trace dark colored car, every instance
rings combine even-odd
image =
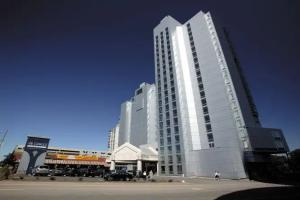
[[[118,172],[109,173],[104,176],[104,180],[109,181],[128,181],[133,179],[133,175],[129,173],[122,171]]]
[[[88,172],[88,169],[86,168],[80,168],[75,170],[77,170],[77,176],[81,176],[79,177],[83,176],[85,176],[83,177],[87,176]]]
[[[78,176],[79,174],[78,169],[74,168],[67,168],[65,171],[65,176]]]
[[[89,171],[88,176],[95,177],[102,177],[104,173],[104,169],[89,169]]]
[[[57,168],[55,169],[51,169],[50,171],[50,175],[53,176],[61,176],[65,175],[65,170],[62,168]]]

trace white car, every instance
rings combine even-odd
[[[49,172],[49,167],[45,165],[41,166],[36,166],[32,171],[32,175],[35,176],[48,176],[50,171]]]

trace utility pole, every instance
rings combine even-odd
[[[1,137],[1,134],[0,137],[0,151],[3,144],[8,131],[7,129],[6,129]]]

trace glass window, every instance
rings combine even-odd
[[[203,112],[204,114],[208,114],[208,110],[207,106],[204,106],[203,108]]]
[[[175,126],[174,129],[175,134],[178,134],[179,132],[179,127],[177,126]]]
[[[170,117],[170,116],[169,112],[166,112],[166,118],[169,119]]]
[[[168,97],[166,97],[165,100],[166,104],[168,101]]]
[[[173,163],[173,160],[172,155],[169,155],[168,157],[168,161],[169,163]]]
[[[169,168],[169,173],[171,174],[175,173],[173,171],[173,166],[170,165]],[[170,163],[170,162],[169,161],[169,163]]]
[[[173,79],[173,74],[170,74],[170,79]]]
[[[181,163],[181,155],[176,155],[177,161],[177,163]]]
[[[205,98],[204,98],[200,101],[202,102],[202,106],[206,106],[207,104],[207,102]]]
[[[174,85],[174,81],[172,81],[174,80],[170,81],[172,88]]]
[[[205,98],[205,93],[206,92],[202,91],[200,93],[201,98]]]
[[[193,59],[196,64],[198,62],[198,58],[196,57],[193,58]]]
[[[176,100],[176,95],[174,94],[172,94],[172,99],[173,101]]]
[[[170,145],[171,145],[171,137],[167,137],[167,144]]]
[[[174,117],[177,116],[177,110],[175,110],[177,109],[173,110],[173,115]]]
[[[197,78],[199,84],[202,83],[202,78],[200,77]]]
[[[202,91],[204,90],[204,87],[202,83],[200,83],[199,86],[199,90]]]
[[[164,141],[161,137],[160,142],[160,146],[164,146]]]
[[[160,147],[160,152],[163,153],[164,153],[164,147]]]
[[[176,108],[176,102],[172,102],[173,109],[174,108]]]
[[[164,174],[165,174],[165,166],[161,166],[161,173]]]
[[[176,153],[180,153],[181,152],[180,145],[176,145]]]
[[[211,124],[206,124],[206,128],[207,132],[211,132],[212,130]]]
[[[174,118],[173,121],[174,119],[174,125],[178,125],[178,118]]]
[[[164,128],[163,127],[163,122],[160,122],[159,125],[160,129]]]
[[[160,137],[163,137],[163,130],[160,130]]]
[[[207,134],[208,142],[213,142],[214,141],[213,134],[211,133],[209,133]]]
[[[172,146],[168,146],[168,154],[172,154]]]
[[[205,123],[209,123],[210,122],[210,118],[209,115],[205,115],[204,118],[205,119]]]
[[[178,174],[182,174],[182,167],[183,166],[179,165],[177,167],[177,172]]]
[[[175,141],[177,144],[180,143],[180,139],[179,135],[175,135]]]
[[[166,111],[169,111],[169,105],[166,105],[165,107]]]
[[[167,128],[167,135],[170,135],[171,133],[171,129],[169,128]]]
[[[170,124],[170,120],[166,120],[166,124],[169,128]]]

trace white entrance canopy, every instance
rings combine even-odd
[[[149,145],[141,145],[139,148],[129,143],[125,143],[113,151],[111,157],[106,161],[111,163],[111,165],[110,169],[113,170],[115,169],[115,164],[118,163],[137,163],[137,170],[140,171],[142,170],[142,161],[149,161],[158,162],[158,153],[155,148]]]

